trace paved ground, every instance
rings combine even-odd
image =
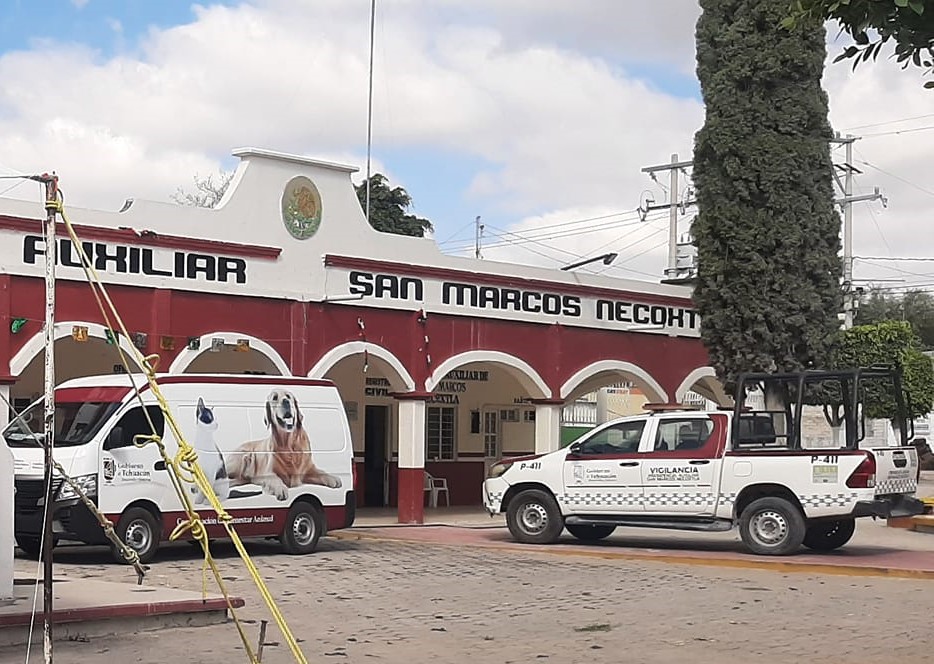
[[[380,662],[413,664],[547,662],[600,664],[613,662],[682,663],[688,658],[721,663],[837,662],[882,664],[927,661],[934,646],[930,612],[934,604],[934,581],[856,578],[707,568],[561,556],[535,550],[506,552],[368,540],[328,540],[317,554],[305,557],[283,556],[272,543],[251,545],[257,561],[310,662]],[[54,660],[60,664],[87,662],[232,664],[246,660],[232,624],[59,645]],[[195,589],[200,583],[200,558],[184,543],[164,552],[149,573],[146,583]],[[134,582],[130,569],[108,564],[105,552],[82,549],[57,552],[57,571],[72,576]],[[232,592],[248,598],[242,615],[253,622],[267,616],[230,547],[217,545]],[[263,660],[272,664],[293,661],[282,645],[267,648]],[[25,662],[23,651],[0,651],[0,663]],[[18,573],[34,571],[34,563],[17,559]],[[282,641],[272,627],[266,640]],[[40,652],[33,652],[31,662],[42,662]],[[259,626],[254,622],[248,626],[255,638]]]

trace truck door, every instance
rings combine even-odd
[[[717,414],[710,416],[691,416],[659,418],[655,429],[644,444],[644,458],[641,468],[646,513],[677,513],[687,515],[713,515],[716,506],[726,429],[726,416]]]
[[[569,509],[577,514],[616,514],[643,513],[640,465],[642,461],[639,450],[646,427],[646,418],[615,423],[598,430],[572,447],[565,459],[563,474],[566,502]]]

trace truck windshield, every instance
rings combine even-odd
[[[76,446],[88,443],[114,411],[119,407],[120,403],[95,401],[93,402],[57,402],[55,410],[55,425],[54,446]],[[19,419],[13,419],[2,434],[10,447],[35,447],[44,440],[44,401],[39,401],[26,410]]]

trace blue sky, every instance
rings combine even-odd
[[[607,274],[643,278],[660,273],[664,262],[664,219],[633,226],[634,210],[647,193],[664,203],[667,191],[640,172],[641,167],[666,161],[673,151],[688,159],[704,116],[693,61],[694,26],[699,10],[696,0],[659,0],[634,6],[618,0],[588,0],[588,11],[562,0],[377,0],[373,165],[411,193],[415,213],[433,220],[438,241],[459,234],[446,250],[466,249],[473,239],[472,220],[478,215],[491,227],[517,233],[488,252],[490,258],[556,266],[597,251],[618,250],[625,254]],[[43,3],[3,0],[0,32],[0,172],[21,172],[55,165],[68,181],[71,203],[117,210],[128,197],[168,200],[178,186],[189,187],[192,177],[235,166],[230,150],[247,145],[351,163],[364,169],[369,0],[249,0],[195,4],[174,0],[53,0]],[[914,254],[914,220],[927,213],[932,197],[916,185],[924,179],[934,132],[866,137],[857,148],[866,166],[858,187],[883,186],[890,206],[864,205],[855,210],[857,252],[868,256]],[[895,122],[929,112],[931,99],[914,76],[882,61],[852,74],[848,64],[828,67],[825,83],[831,98],[831,118],[836,128],[883,123],[865,132],[919,128],[932,121]],[[550,226],[619,213],[608,223],[561,226],[580,230],[551,237]],[[857,268],[891,273],[892,266],[866,262]],[[55,79],[54,89],[40,83],[45,72]],[[22,196],[23,188],[6,192],[0,185],[0,196]],[[680,231],[688,231],[691,214],[686,214]]]

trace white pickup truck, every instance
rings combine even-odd
[[[483,487],[484,506],[491,514],[506,513],[510,533],[520,542],[544,544],[556,542],[565,528],[578,539],[592,541],[608,537],[618,526],[663,528],[702,531],[727,531],[737,526],[747,549],[759,555],[787,555],[805,547],[825,552],[843,546],[854,534],[856,517],[889,517],[923,513],[923,505],[915,496],[919,471],[916,449],[910,446],[858,449],[860,421],[853,412],[848,420],[847,444],[840,448],[808,449],[800,443],[800,407],[792,406],[785,412],[749,412],[740,407],[731,412],[706,412],[667,406],[602,424],[564,449],[547,454],[505,459],[492,466]]]

